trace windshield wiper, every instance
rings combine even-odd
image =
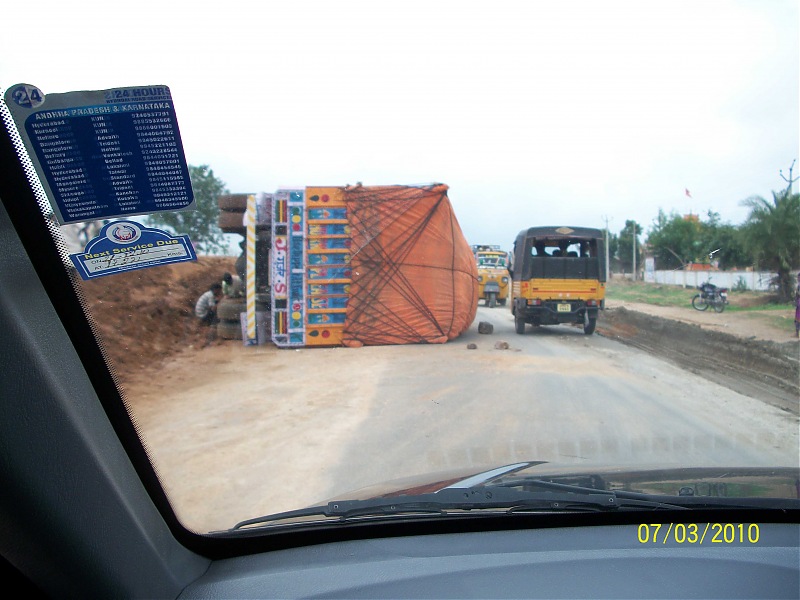
[[[322,517],[339,522],[365,517],[403,516],[428,514],[441,515],[462,514],[469,511],[488,511],[495,516],[498,510],[508,514],[530,511],[553,512],[587,511],[591,512],[615,510],[621,507],[656,509],[661,508],[682,508],[673,505],[637,499],[627,500],[622,504],[615,492],[568,486],[555,485],[560,489],[554,492],[530,492],[502,486],[494,487],[446,488],[434,493],[376,498],[365,500],[349,500],[333,501],[323,505],[273,514],[246,520],[235,525],[230,531],[238,530],[255,525],[264,525],[279,521],[299,519],[307,517]]]
[[[654,494],[621,490],[611,491],[616,497],[620,508],[639,506],[678,509],[733,509],[740,508],[755,509],[769,508],[781,510],[797,510],[800,506],[800,500],[788,498],[707,496]],[[585,487],[572,484],[564,484],[531,477],[511,477],[486,484],[483,489],[521,489],[534,488],[568,492],[597,493],[602,491],[595,488]]]

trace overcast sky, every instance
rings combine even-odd
[[[49,93],[164,83],[171,88],[189,164],[208,164],[232,192],[273,191],[279,187],[315,185],[447,183],[457,217],[470,243],[496,243],[508,248],[519,229],[539,225],[581,225],[620,230],[631,217],[648,229],[660,210],[705,214],[709,208],[736,225],[748,215],[740,200],[756,194],[767,198],[787,184],[780,177],[799,156],[800,19],[797,0],[716,1],[578,0],[498,2],[378,1],[140,2],[41,2],[4,5],[0,45],[0,88],[27,82]]]

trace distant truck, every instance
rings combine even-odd
[[[498,304],[505,305],[509,296],[510,280],[508,269],[508,253],[501,250],[499,246],[472,246],[478,270],[478,293],[479,299],[483,300],[486,306],[493,308]]]
[[[515,239],[511,271],[512,281],[512,296],[511,309],[514,316],[516,333],[523,334],[527,323],[535,326],[574,323],[582,326],[585,334],[590,335],[594,333],[599,312],[604,306],[606,276],[605,265],[605,249],[603,232],[597,229],[561,226],[557,227],[534,227],[521,231]]]

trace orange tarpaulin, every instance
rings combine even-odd
[[[458,224],[448,197],[446,184],[436,184],[429,186],[385,186],[344,188],[345,198],[352,239],[351,252],[352,285],[346,313],[342,343],[346,346],[421,343],[443,343],[463,333],[473,323],[477,308],[477,269],[472,252]]]

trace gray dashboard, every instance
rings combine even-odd
[[[639,543],[636,525],[504,531],[416,536],[343,542],[293,549],[214,562],[207,573],[183,591],[181,598],[428,598],[763,598],[797,598],[800,592],[800,525],[760,524],[759,542],[685,544]]]

